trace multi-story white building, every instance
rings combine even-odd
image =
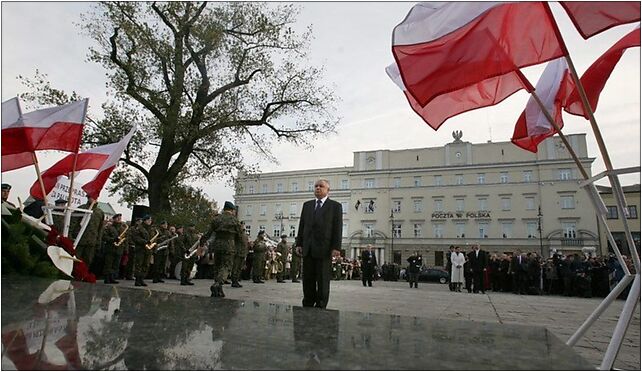
[[[630,248],[627,240],[623,223],[619,215],[616,199],[610,186],[598,186],[597,187],[603,200],[608,212],[606,216],[607,223],[615,241],[623,255],[630,255]],[[641,200],[640,195],[640,184],[636,184],[622,187],[627,204],[627,223],[632,234],[633,241],[640,252],[640,229],[641,229],[638,209]],[[606,230],[603,226],[599,226],[600,230],[600,240],[604,255],[608,247],[608,252],[613,252],[610,243],[608,242]]]
[[[451,245],[465,246],[477,241],[489,252],[511,252],[518,248],[523,251],[542,252],[547,256],[551,250],[579,252],[583,247],[600,247],[596,216],[586,192],[578,186],[581,176],[568,152],[558,137],[550,138],[541,144],[537,154],[528,153],[509,142],[475,144],[463,141],[454,133],[455,141],[442,147],[396,150],[355,151],[353,166],[345,167],[240,175],[235,199],[239,209],[239,218],[245,221],[248,232],[253,238],[260,229],[275,237],[282,231],[293,239],[297,232],[302,203],[313,198],[313,184],[319,178],[330,180],[330,197],[343,205],[343,247],[348,257],[357,257],[366,244],[374,244],[379,262],[402,262],[417,249],[428,265],[442,266],[446,262],[445,253]],[[589,174],[593,158],[588,158],[584,133],[566,136]]]

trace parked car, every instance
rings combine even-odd
[[[445,270],[434,268],[423,268],[419,274],[418,280],[422,282],[438,282],[442,284],[448,283],[450,279],[449,273]]]

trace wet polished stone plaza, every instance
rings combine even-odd
[[[130,288],[127,282],[117,286],[28,278],[2,278],[2,369],[37,370],[41,369],[140,370],[207,370],[211,369],[280,370],[326,369],[331,370],[523,370],[558,370],[591,369],[592,365],[544,327],[428,318],[413,316],[329,309],[325,310],[303,308],[289,304],[245,299],[218,299],[176,291]],[[164,288],[183,289],[176,283],[167,283]]]

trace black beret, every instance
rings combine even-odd
[[[224,207],[223,210],[234,210],[236,209],[233,203],[229,201],[227,201],[224,203]]]

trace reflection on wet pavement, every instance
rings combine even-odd
[[[89,369],[94,370],[206,370],[214,369],[287,370],[327,369],[332,370],[385,370],[538,369],[549,370],[592,369],[591,365],[544,328],[387,315],[306,308],[294,306],[210,298],[163,292],[145,291],[59,280],[11,277],[2,279],[2,369],[35,370]]]

